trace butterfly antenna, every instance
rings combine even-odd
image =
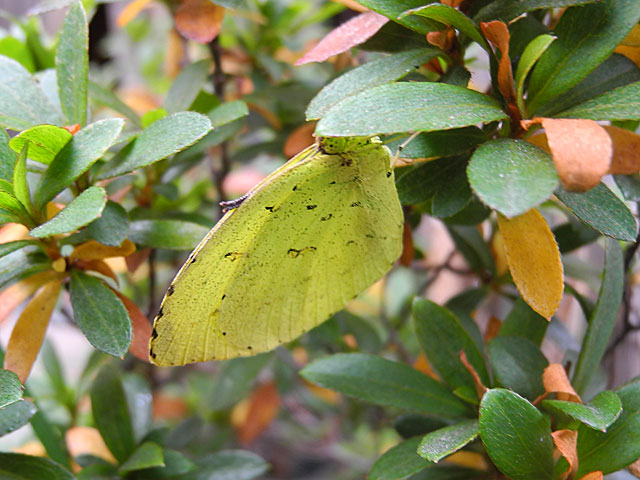
[[[220,207],[222,207],[222,212],[225,213],[229,211],[237,208],[248,198],[249,194],[248,192],[247,194],[235,199],[227,201],[223,201],[219,202]]]
[[[413,132],[402,144],[397,147],[396,153],[392,159],[391,166],[392,167],[395,165],[399,158],[404,148],[420,134],[420,132]]]

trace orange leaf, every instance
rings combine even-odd
[[[63,128],[73,135],[74,135],[80,130],[81,126],[81,125],[76,123],[76,124],[61,127]]]
[[[25,307],[13,329],[6,351],[4,362],[4,368],[17,374],[22,384],[26,380],[39,351],[53,310],[55,306],[62,283],[62,279],[58,278],[45,284]]]
[[[450,28],[440,31],[436,31],[428,32],[426,36],[427,42],[439,48],[444,51],[449,51],[452,47],[455,36],[455,32]],[[431,62],[440,66],[440,64],[437,58],[433,58]]]
[[[562,365],[557,363],[555,364],[551,364],[544,370],[542,379],[545,390],[547,393],[556,393],[556,398],[560,400],[582,403],[580,398],[573,388],[569,380],[565,370]]]
[[[481,400],[486,392],[487,388],[482,382],[477,372],[473,366],[468,362],[466,355],[464,351],[460,351],[459,356],[463,364],[473,378],[476,391],[479,399]]]
[[[415,254],[415,249],[413,241],[413,234],[410,223],[406,221],[404,225],[403,236],[403,248],[401,256],[399,260],[400,264],[404,266],[410,266],[414,258]]]
[[[28,231],[27,227],[23,225],[15,223],[8,223],[0,227],[0,244],[5,243],[12,241],[24,239],[29,239]]]
[[[315,128],[317,122],[309,122],[295,129],[290,135],[286,141],[284,147],[284,153],[287,158],[291,158],[308,146],[314,143],[315,139],[313,135]]]
[[[639,478],[640,478],[640,458],[627,467],[630,472],[635,476]]]
[[[358,3],[354,0],[331,0],[331,1],[342,4],[348,8],[352,10],[360,12],[364,12],[368,10],[366,7],[364,7]]]
[[[151,248],[145,248],[145,249],[137,251],[125,257],[125,261],[129,272],[133,273],[146,261],[149,256],[151,252]]]
[[[640,47],[636,46],[631,46],[619,45],[613,52],[623,55],[633,62],[637,66],[640,68]]]
[[[189,407],[184,399],[161,392],[153,395],[153,418],[167,420],[182,420],[189,414]]]
[[[87,270],[91,270],[99,273],[114,280],[115,283],[118,284],[118,279],[116,275],[113,271],[104,261],[100,260],[78,260],[75,265],[77,269]]]
[[[490,316],[488,324],[485,332],[484,339],[485,343],[487,343],[491,340],[496,337],[502,325],[502,321],[498,318],[494,316]]]
[[[480,26],[484,35],[492,44],[496,46],[501,53],[501,56],[498,68],[498,85],[500,92],[510,105],[515,104],[515,85],[509,53],[509,44],[510,36],[509,31],[505,23],[496,20],[489,22],[481,22]]]
[[[346,51],[355,46],[364,42],[376,33],[382,26],[388,22],[388,18],[372,11],[367,11],[355,17],[344,23],[332,31],[321,40],[312,50],[308,52],[295,63],[299,66],[308,63],[325,61],[330,57]]]
[[[225,11],[224,7],[214,4],[209,0],[182,0],[175,14],[175,25],[180,34],[186,38],[202,44],[208,43],[218,36],[220,31]]]
[[[525,213],[510,219],[498,213],[498,225],[503,240],[507,262],[513,280],[523,299],[535,311],[549,320],[560,303],[564,288],[563,277],[563,267],[558,246],[552,233],[547,223],[537,210],[533,209]]]
[[[185,47],[183,39],[176,29],[172,29],[168,32],[164,68],[166,74],[171,78],[175,78],[180,72],[183,59],[185,55]]]
[[[280,404],[280,399],[276,387],[275,382],[271,381],[262,385],[255,389],[250,398],[247,415],[243,422],[237,426],[237,434],[241,443],[247,445],[253,442],[272,422],[275,418],[279,410]]]
[[[149,343],[151,336],[152,328],[147,317],[132,300],[117,291],[112,289],[120,299],[124,305],[131,319],[133,336],[129,351],[139,359],[150,364],[149,357]]]
[[[591,472],[579,478],[581,479],[578,480],[603,480],[603,473],[600,471],[594,471],[596,472]]]
[[[564,480],[577,469],[578,462],[577,445],[577,431],[564,429],[552,432],[552,436],[555,446],[563,457],[567,460],[569,467],[560,477],[560,480]]]
[[[545,130],[552,157],[561,182],[566,190],[579,192],[586,191],[599,184],[601,177],[607,173],[611,164],[613,149],[612,141],[606,130],[594,121],[582,119],[565,119],[535,118],[531,120],[522,121],[522,125],[525,129],[535,123],[541,123]]]
[[[51,271],[46,271],[35,274],[25,279],[10,286],[0,293],[0,325],[12,311],[25,300],[36,292],[36,290],[46,283],[57,277],[56,273]]]
[[[448,6],[455,8],[456,8],[465,0],[441,0],[441,3]]]
[[[640,25],[636,24],[622,41],[620,45],[623,45],[633,47],[640,47]]]
[[[77,246],[70,255],[71,258],[82,260],[97,260],[107,258],[124,256],[125,257],[132,254],[135,250],[135,244],[126,238],[119,247],[114,247],[105,245],[93,240],[84,243]]]
[[[609,173],[616,174],[631,174],[640,172],[640,136],[633,132],[613,126],[604,126],[604,128],[611,138],[613,145],[613,153]]]
[[[118,27],[123,28],[134,18],[149,4],[151,0],[133,0],[123,9],[118,17],[116,22]]]
[[[71,457],[76,457],[82,455],[91,455],[102,459],[112,463],[118,463],[107,447],[98,430],[92,427],[76,426],[68,429],[65,435],[65,439],[66,445]]]
[[[321,399],[327,403],[333,405],[337,404],[340,398],[340,394],[333,390],[328,389],[317,385],[307,381],[303,380],[304,385],[317,397]]]
[[[435,380],[439,381],[440,379],[436,373],[433,370],[426,357],[423,353],[420,353],[416,359],[413,364],[413,368],[427,375]]]

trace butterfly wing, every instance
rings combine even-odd
[[[249,355],[269,350],[298,336],[322,322],[387,272],[400,254],[403,218],[395,187],[388,149],[379,144],[353,152],[330,155],[316,149],[314,154],[292,160],[259,185],[237,209],[227,213],[194,251],[175,279],[166,295],[154,324],[150,356],[157,365],[172,365]]]

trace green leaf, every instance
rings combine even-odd
[[[44,447],[49,457],[65,467],[70,468],[69,454],[66,448],[66,444],[59,428],[51,423],[40,409],[30,420],[31,426],[35,434]]]
[[[122,464],[118,470],[119,475],[125,475],[131,472],[159,466],[164,466],[164,457],[162,447],[156,443],[152,442],[145,442],[136,448],[136,449],[126,461]]]
[[[608,57],[640,18],[640,3],[626,0],[604,0],[592,4],[568,9],[562,16],[555,30],[558,39],[551,45],[540,59],[533,71],[529,84],[529,91],[527,106],[530,113],[537,113],[538,109],[566,92],[581,81]]]
[[[44,253],[44,250],[42,250],[42,245],[38,241],[32,240],[18,240],[0,244],[0,262],[2,257],[11,253],[28,245],[31,245],[40,248],[42,253]]]
[[[112,246],[119,246],[127,237],[129,229],[129,221],[127,211],[120,205],[112,201],[108,201],[100,217],[88,225],[86,230],[91,237],[102,244]]]
[[[50,459],[28,455],[13,453],[0,453],[0,476],[12,480],[74,480],[75,477],[68,471]]]
[[[386,22],[373,36],[357,47],[361,50],[368,51],[394,53],[419,48],[425,48],[424,36],[414,31],[410,30],[395,22]]]
[[[0,179],[10,182],[12,183],[14,167],[17,160],[17,155],[9,146],[10,141],[9,137],[4,129],[0,127]]]
[[[123,357],[131,342],[132,336],[131,323],[126,309],[116,294],[99,279],[75,270],[71,272],[70,296],[76,323],[93,346],[106,353],[119,357]]]
[[[31,73],[34,73],[36,69],[34,63],[33,58],[26,44],[14,37],[6,36],[0,40],[0,54],[12,58],[18,62]]]
[[[490,138],[482,130],[474,126],[447,130],[438,131],[426,133],[422,133],[413,138],[409,144],[403,147],[400,153],[402,158],[427,158],[448,157],[463,153],[472,149],[478,145],[485,142]],[[393,151],[399,148],[406,139],[401,139],[387,145]]]
[[[600,238],[600,233],[584,223],[572,218],[568,222],[560,225],[552,230],[558,244],[559,249],[561,253],[568,253],[590,243]]]
[[[522,113],[526,113],[524,101],[524,88],[525,80],[528,74],[538,60],[556,38],[553,35],[543,34],[538,36],[527,45],[520,58],[515,75],[516,95],[516,99],[519,109]]]
[[[179,475],[193,471],[197,468],[195,464],[181,453],[177,451],[165,448],[162,453],[164,458],[164,467],[153,467],[137,473],[136,478],[154,480],[165,478],[175,479]]]
[[[527,339],[534,344],[540,346],[550,322],[536,312],[522,299],[518,298],[513,305],[512,309],[503,322],[497,335],[504,337],[519,336]]]
[[[505,139],[487,141],[477,149],[472,156],[467,169],[468,178],[474,192],[485,204],[511,218],[527,211],[550,198],[558,184],[558,176],[550,156],[543,150],[523,140]]]
[[[152,395],[149,384],[143,376],[137,373],[127,373],[122,378],[122,382],[126,397],[131,418],[131,422],[136,442],[140,441],[148,435],[152,422]]]
[[[443,427],[448,423],[438,418],[415,414],[404,414],[396,419],[393,424],[394,429],[405,439],[419,435],[423,435]]]
[[[424,0],[362,0],[357,3],[372,10],[421,34],[425,34],[436,29],[436,25],[422,18],[416,17],[407,17],[400,19],[401,14],[406,11],[424,5]]]
[[[601,183],[585,193],[575,193],[569,192],[560,187],[556,190],[555,195],[581,220],[604,235],[627,241],[635,241],[637,233],[636,221],[627,206],[604,184]]]
[[[174,80],[168,92],[163,105],[166,110],[170,113],[175,113],[189,109],[207,79],[211,62],[208,58],[190,64],[183,68],[179,74]]]
[[[69,124],[79,124],[83,126],[87,123],[88,79],[89,60],[88,49],[88,28],[86,16],[81,2],[77,1],[72,3],[65,17],[61,28],[56,55],[56,69],[59,95],[63,112]]]
[[[447,225],[447,229],[452,238],[457,248],[471,268],[478,274],[483,276],[495,274],[495,265],[489,248],[476,227],[459,225]]]
[[[0,191],[0,212],[4,211],[12,221],[29,226],[33,226],[33,221],[21,202],[15,197],[15,195],[4,191]]]
[[[632,83],[640,81],[640,70],[633,62],[623,55],[614,53],[602,63],[581,82],[553,102],[539,109],[538,116],[550,116],[555,115],[565,118],[564,111],[572,107],[579,105],[605,93]]]
[[[0,369],[0,409],[12,403],[19,401],[22,397],[22,387],[18,376],[13,372],[8,370]]]
[[[20,153],[24,146],[29,142],[28,158],[41,163],[48,165],[65,145],[71,140],[72,136],[70,132],[63,128],[52,125],[38,125],[22,132],[10,140],[9,145],[15,152]]]
[[[605,432],[610,425],[617,419],[622,410],[622,405],[618,396],[613,391],[602,391],[591,400],[588,405],[585,405],[573,402],[558,400],[542,400],[542,406],[552,413],[559,412],[572,418],[591,428]]]
[[[0,437],[12,432],[20,428],[28,423],[30,418],[35,414],[37,410],[33,403],[23,399],[21,399],[6,406],[0,409]],[[3,465],[0,461],[0,472],[2,472]]]
[[[42,249],[39,245],[31,243],[5,255],[0,258],[0,289],[4,288],[14,282],[39,272],[51,269],[51,260]]]
[[[207,114],[211,121],[213,127],[219,127],[230,123],[248,115],[249,111],[246,102],[237,99],[236,101],[226,102],[216,107],[207,113]]]
[[[388,406],[450,418],[467,417],[470,412],[467,406],[450,392],[440,383],[404,364],[365,354],[353,354],[337,354],[318,360],[307,366],[301,371],[301,375],[306,379],[322,386],[377,405]]]
[[[125,116],[129,120],[137,127],[141,127],[141,123],[139,115],[133,111],[130,107],[119,99],[110,89],[104,88],[95,82],[89,81],[88,86],[88,92],[90,100],[97,103]]]
[[[418,68],[443,52],[434,48],[420,48],[412,50],[405,51],[370,62],[356,68],[338,77],[327,85],[312,99],[306,111],[306,120],[318,120],[333,106],[344,99],[371,88],[397,80]]]
[[[600,0],[519,0],[515,2],[512,0],[495,0],[481,9],[474,18],[477,22],[498,19],[508,22],[524,13],[540,9],[552,8],[576,5],[581,5],[595,2]]]
[[[623,196],[626,200],[633,201],[640,201],[640,177],[637,175],[614,175],[614,179]]]
[[[25,68],[17,62],[4,56],[0,56],[0,125],[13,130],[23,130],[39,124],[45,124],[63,125],[64,121],[61,115],[47,97]]]
[[[115,141],[119,135],[124,125],[124,120],[113,118],[95,122],[80,130],[56,156],[47,169],[36,190],[34,197],[34,204],[36,208],[40,209],[84,173],[99,159]]]
[[[461,449],[475,439],[479,434],[478,420],[473,419],[439,429],[424,436],[421,441],[417,451],[420,456],[432,462],[437,462],[443,458]]]
[[[105,443],[116,459],[121,463],[127,460],[135,450],[135,443],[129,410],[121,377],[117,369],[111,365],[106,365],[100,369],[91,387],[90,394],[93,415],[95,423]]]
[[[159,248],[182,250],[189,250],[195,247],[199,242],[208,232],[209,228],[199,224],[178,220],[168,219],[164,220],[132,220],[129,226],[129,239],[135,243],[146,247]]]
[[[604,272],[596,306],[590,319],[572,380],[572,384],[579,395],[585,392],[603,356],[617,318],[617,314],[621,303],[624,282],[623,259],[619,242],[607,238],[605,250]]]
[[[629,85],[619,87],[609,92],[605,93],[574,107],[562,112],[563,118],[578,118],[596,120],[640,120],[640,82],[636,82]]]
[[[247,451],[237,450],[226,450],[217,452],[206,456],[197,460],[198,470],[179,476],[179,480],[251,480],[260,477],[269,469],[269,465],[262,458],[255,454]]]
[[[149,110],[142,116],[141,121],[142,128],[145,129],[157,121],[168,116],[167,110],[161,107],[155,109]]]
[[[99,217],[104,209],[107,201],[107,194],[103,187],[93,186],[83,192],[73,200],[55,216],[45,223],[33,229],[29,232],[32,237],[39,238],[43,238],[65,233],[70,233],[90,223]]]
[[[440,83],[422,82],[403,82],[388,84],[373,88],[337,103],[325,114],[316,127],[316,134],[323,136],[362,136],[403,132],[412,132],[444,130],[504,119],[506,115],[495,101],[488,96],[465,88]]]
[[[421,437],[413,437],[398,444],[386,451],[372,466],[366,480],[394,480],[406,478],[407,476],[421,471],[432,464],[420,456],[416,452],[421,441]]]
[[[225,361],[216,376],[213,390],[216,394],[212,396],[209,406],[214,411],[224,410],[237,403],[248,395],[253,388],[257,376],[273,355],[267,353],[250,357],[242,358],[237,358]]]
[[[421,472],[410,477],[409,480],[462,480],[485,479],[490,479],[491,477],[488,472],[481,470],[450,465],[440,465],[438,466],[432,466],[426,469]]]
[[[18,160],[14,168],[13,183],[13,191],[15,196],[23,206],[27,212],[31,212],[33,209],[31,200],[31,196],[28,183],[27,182],[27,165],[26,167],[27,154],[29,147],[27,143],[23,148],[18,157]]]
[[[378,325],[371,321],[363,317],[354,314],[345,310],[334,315],[340,325],[340,329],[343,334],[349,334],[353,335],[357,342],[358,350],[367,353],[375,353],[380,351],[384,345],[386,336],[386,332],[381,331]]]
[[[196,142],[212,129],[211,122],[206,116],[193,112],[180,112],[156,121],[144,130],[107,165],[107,170],[101,174],[100,178],[109,178],[131,172],[139,168],[145,167],[182,150]]]
[[[482,354],[470,336],[453,313],[447,309],[431,301],[417,298],[413,304],[413,319],[415,332],[422,348],[430,363],[437,371],[443,380],[454,388],[466,387],[473,397],[475,393],[474,380],[460,359],[460,352],[464,351],[469,362],[475,369],[485,385],[489,383],[489,378]]]
[[[605,475],[619,470],[627,466],[640,457],[640,383],[636,382],[625,386],[616,392],[622,403],[623,410],[619,417],[608,429],[606,433],[596,431],[584,425],[579,425],[578,434],[577,448],[579,464],[575,477],[579,477],[589,472],[600,470]]]
[[[553,445],[549,419],[537,410],[532,404],[517,394],[503,389],[490,389],[483,397],[480,408],[479,424],[482,441],[490,458],[500,471],[513,480],[553,479]]]
[[[401,203],[406,204],[416,204],[421,203],[434,197],[441,188],[459,171],[464,172],[466,165],[466,159],[462,157],[446,157],[422,163],[414,167],[406,167],[396,170],[396,186]]]
[[[465,164],[460,168],[456,169],[452,176],[437,190],[432,200],[431,207],[431,215],[440,218],[446,218],[458,213],[472,201],[473,195],[467,178]]]
[[[540,350],[538,346],[526,338],[518,336],[497,336],[488,343],[487,350],[495,378],[499,385],[514,391],[532,401],[545,392],[542,380],[542,375],[549,362]]]

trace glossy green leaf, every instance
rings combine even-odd
[[[607,238],[605,252],[604,273],[597,303],[589,322],[572,380],[572,384],[577,393],[581,395],[585,392],[604,354],[616,321],[618,312],[622,299],[623,286],[624,282],[623,259],[619,242]]]
[[[39,86],[24,67],[14,60],[0,55],[0,125],[13,130],[23,130],[39,124],[46,124],[63,125],[64,122],[61,115],[47,97]]]
[[[213,127],[217,127],[228,124],[232,122],[248,115],[249,111],[246,102],[239,100],[226,102],[216,107],[207,113],[208,116],[211,121]]]
[[[156,443],[152,442],[145,442],[136,448],[136,449],[126,461],[122,464],[118,470],[119,475],[125,475],[131,472],[159,466],[164,466],[164,457],[162,447]]]
[[[233,405],[241,400],[250,393],[254,385],[255,380],[258,374],[272,357],[269,353],[249,357],[232,359],[224,362],[216,377],[214,388],[215,394],[211,399],[210,406],[213,411],[223,410]],[[234,379],[234,381],[229,381],[229,379]]]
[[[12,403],[16,402],[22,398],[22,387],[18,376],[14,373],[8,370],[0,369],[0,409]]]
[[[490,458],[500,471],[513,480],[551,480],[553,476],[553,445],[549,418],[541,413],[530,403],[516,393],[502,389],[491,389],[485,394],[481,402],[479,424],[482,441]]]
[[[0,477],[13,480],[74,480],[75,477],[68,471],[58,464],[51,460],[46,458],[28,455],[13,453],[0,453]]]
[[[462,326],[460,322],[451,311],[435,303],[425,299],[416,299],[413,304],[413,320],[415,332],[422,348],[430,363],[437,371],[442,379],[454,388],[464,387],[475,395],[474,380],[460,359],[460,352],[464,351],[470,364],[474,367],[484,384],[489,384],[489,378],[482,354],[478,349],[471,337]]]
[[[36,208],[41,208],[67,187],[90,168],[107,150],[117,139],[124,125],[124,120],[113,118],[93,123],[77,132],[69,142],[57,155],[48,167],[39,184],[34,195],[34,204]]]
[[[311,101],[306,111],[306,120],[313,120],[319,119],[333,106],[344,99],[371,88],[391,82],[403,77],[438,55],[443,53],[438,49],[426,47],[397,53],[362,65],[338,77],[323,88]]]
[[[431,463],[420,456],[416,452],[421,441],[421,437],[413,437],[398,444],[386,451],[372,466],[367,477],[368,480],[394,480],[406,478],[407,476],[418,472],[428,467]]]
[[[586,224],[572,218],[568,222],[560,225],[554,228],[553,232],[559,247],[561,253],[568,253],[592,242],[600,238],[600,233]]]
[[[115,95],[112,90],[103,87],[93,81],[89,81],[88,88],[89,99],[94,102],[109,108],[114,111],[123,115],[135,125],[135,126],[140,127],[141,123],[139,115]]]
[[[47,165],[52,161],[59,152],[72,138],[72,134],[63,128],[52,125],[38,125],[22,132],[8,142],[11,149],[19,153],[28,141],[29,143],[28,158]]]
[[[30,418],[35,414],[37,410],[33,403],[23,399],[21,399],[6,406],[0,409],[0,437],[12,432],[20,428],[28,423]],[[4,464],[0,463],[0,473]]]
[[[36,238],[43,238],[65,233],[70,233],[92,222],[100,216],[107,202],[107,194],[103,187],[93,186],[83,192],[73,200],[55,216],[45,223],[31,230],[30,235]]]
[[[452,238],[457,248],[471,268],[477,273],[483,276],[495,274],[495,266],[494,261],[488,246],[478,231],[476,227],[459,225],[447,225],[447,229]]]
[[[181,475],[196,470],[198,466],[181,453],[175,450],[165,448],[162,452],[164,459],[164,467],[154,467],[140,471],[136,475],[137,478],[147,480],[157,480],[165,478],[177,479]]]
[[[69,454],[67,450],[65,440],[59,428],[50,422],[42,410],[38,410],[30,420],[31,426],[37,438],[41,442],[50,458],[65,467],[70,468],[70,463]]]
[[[431,215],[440,218],[445,218],[453,216],[459,212],[471,202],[473,198],[473,194],[466,175],[466,168],[461,168],[456,169],[452,176],[439,188],[432,199],[431,208]]]
[[[51,268],[51,259],[42,249],[39,245],[30,243],[0,257],[0,289],[4,288],[13,282],[18,281],[26,277]]]
[[[473,191],[485,204],[511,218],[527,211],[550,198],[558,184],[558,176],[550,156],[543,150],[523,140],[500,139],[486,142],[477,149],[472,156],[467,169],[468,178]]]
[[[396,170],[396,186],[400,200],[404,204],[417,204],[433,198],[440,189],[459,171],[465,171],[466,159],[462,157],[448,157],[422,163],[413,167],[406,167]]]
[[[183,68],[173,82],[168,92],[163,105],[166,110],[170,113],[175,113],[181,111],[188,110],[197,96],[200,90],[207,79],[211,62],[209,59],[206,59],[188,64],[185,68]]]
[[[131,423],[136,442],[139,442],[145,438],[151,429],[152,421],[152,393],[149,385],[146,379],[138,373],[128,373],[122,376],[122,382],[129,409],[131,419]]]
[[[558,38],[547,50],[536,65],[530,79],[527,106],[530,113],[536,113],[540,107],[558,97],[580,82],[612,53],[614,49],[640,19],[640,3],[627,0],[604,0],[593,4],[568,9],[562,16],[554,30]]]
[[[422,82],[403,82],[388,84],[373,88],[337,103],[325,114],[316,127],[316,134],[323,136],[362,136],[403,132],[412,132],[444,130],[500,120],[506,116],[497,103],[488,96],[465,88],[440,83]]]
[[[567,192],[560,186],[554,194],[581,220],[604,235],[627,241],[634,241],[637,234],[637,227],[636,222],[630,210],[606,185],[601,183],[585,193],[577,193]]]
[[[516,99],[519,108],[522,113],[526,113],[524,101],[524,90],[525,80],[528,74],[540,57],[557,37],[547,34],[542,34],[531,41],[524,50],[519,60],[515,76],[516,95]]]
[[[512,0],[494,0],[496,1],[490,2],[475,15],[474,19],[477,21],[486,21],[498,19],[508,22],[524,13],[540,9],[562,7],[574,5],[581,5],[595,2],[599,0],[519,0],[515,2]]]
[[[432,30],[436,30],[436,26],[424,19],[417,17],[407,17],[400,19],[401,14],[408,10],[416,8],[424,5],[424,0],[361,0],[359,4],[372,10],[421,34],[425,34]]]
[[[478,145],[487,141],[490,138],[481,129],[473,126],[419,134],[412,139],[408,145],[405,145],[399,153],[402,158],[427,158],[448,157],[463,153],[472,149]],[[389,148],[394,152],[406,141],[406,138],[388,144]]]
[[[206,456],[197,460],[196,462],[198,469],[192,472],[177,477],[181,480],[252,480],[261,476],[269,469],[269,465],[259,456],[251,452],[239,450],[228,450],[217,452]]]
[[[640,120],[640,82],[636,82],[629,85],[619,87],[609,92],[605,93],[583,103],[562,112],[563,118],[579,118],[595,120]]]
[[[441,419],[417,414],[404,414],[397,418],[396,419],[393,424],[394,429],[405,439],[419,435],[422,436],[428,433],[443,427],[449,423]]]
[[[523,337],[517,336],[498,336],[490,341],[487,346],[487,350],[495,378],[499,385],[514,391],[532,401],[545,392],[542,380],[542,374],[549,363],[536,344]]]
[[[107,170],[101,174],[101,178],[108,178],[127,173],[152,164],[184,149],[196,142],[212,129],[210,119],[203,115],[193,112],[180,112],[156,121],[144,130],[107,165]]]
[[[101,368],[91,386],[90,395],[93,415],[95,423],[105,443],[116,459],[121,463],[127,460],[135,450],[135,443],[129,410],[120,374],[114,366],[106,365]]]
[[[464,417],[470,413],[466,405],[451,393],[440,383],[404,364],[365,354],[336,354],[316,361],[304,368],[300,373],[305,379],[347,395],[378,405],[388,406],[450,418]]]
[[[10,216],[11,220],[18,223],[22,223],[28,226],[32,226],[33,221],[26,210],[22,203],[16,198],[14,194],[3,191],[0,191],[0,211],[5,211]]]
[[[443,464],[443,465],[432,466],[410,477],[409,480],[461,480],[490,479],[491,477],[489,473],[485,471],[475,469]]]
[[[640,176],[636,175],[614,175],[614,179],[623,196],[626,200],[633,201],[640,201]]]
[[[424,436],[421,441],[417,451],[420,456],[432,462],[437,462],[443,458],[459,450],[475,439],[479,434],[478,420],[472,419],[439,429]]]
[[[189,250],[196,246],[199,242],[208,232],[209,228],[199,224],[178,220],[167,219],[165,220],[132,220],[129,226],[129,239],[137,244],[149,247],[182,250]]]
[[[27,70],[31,73],[34,73],[36,69],[33,58],[26,44],[14,37],[6,36],[0,40],[0,55],[10,57],[18,62]]]
[[[606,433],[596,431],[584,425],[579,425],[578,432],[577,450],[579,462],[576,478],[589,472],[600,470],[606,475],[624,468],[640,457],[640,383],[636,382],[627,385],[616,392],[622,403],[623,410],[617,420],[608,428]]]
[[[535,345],[541,345],[543,339],[549,323],[546,319],[533,310],[523,299],[519,298],[514,302],[511,310],[501,325],[498,335],[506,337],[519,336],[527,339]]]
[[[131,323],[127,312],[123,304],[113,291],[97,278],[75,270],[71,272],[70,296],[76,323],[93,346],[106,353],[119,357],[123,357],[131,343],[132,335]]]
[[[168,116],[168,111],[164,108],[160,107],[155,109],[149,110],[142,116],[141,121],[141,125],[144,130],[157,121]]]
[[[424,36],[414,31],[410,30],[395,22],[386,22],[373,36],[357,47],[361,50],[378,52],[395,53],[425,47]]]
[[[559,400],[543,400],[542,405],[545,409],[551,412],[557,412],[570,417],[578,421],[591,428],[605,432],[610,425],[617,419],[622,410],[622,405],[618,396],[613,391],[602,391],[591,400],[588,405],[584,405],[579,403]]]
[[[29,147],[25,145],[19,155],[14,169],[13,182],[13,191],[15,196],[20,202],[27,212],[32,212],[33,210],[28,182],[27,181],[27,167],[26,163],[27,159],[27,154]]]
[[[85,125],[87,121],[88,83],[89,58],[88,49],[88,28],[87,19],[81,2],[73,2],[70,7],[63,21],[56,54],[56,68],[58,87],[62,110],[69,124],[76,124]]]
[[[111,246],[120,246],[127,236],[129,229],[129,221],[127,211],[119,204],[108,200],[100,217],[88,225],[86,230],[91,237],[100,243]]]
[[[552,102],[539,109],[538,116],[551,116],[556,115],[565,119],[565,111],[570,108],[584,103],[600,95],[618,88],[640,81],[640,69],[633,62],[623,55],[614,53],[602,63],[581,82]]]
[[[12,183],[14,166],[17,160],[17,154],[9,147],[10,139],[6,132],[3,128],[0,128],[0,179],[10,182]]]

